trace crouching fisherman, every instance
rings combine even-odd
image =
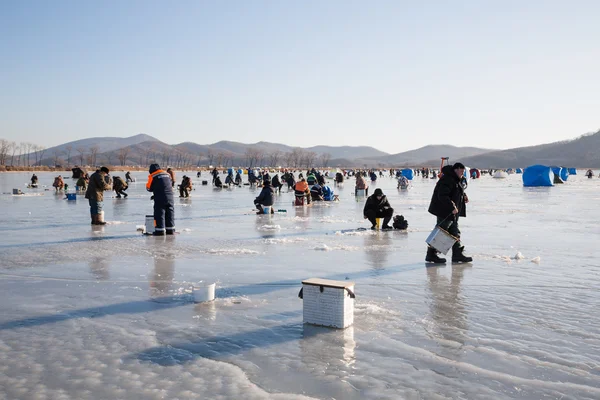
[[[101,169],[92,174],[84,197],[89,201],[91,217],[91,224],[96,225],[104,225],[107,223],[102,220],[101,216],[103,205],[103,195],[104,191],[112,190],[112,184],[106,182],[105,176],[107,178],[110,170],[106,167],[101,167]]]
[[[257,198],[255,198],[254,203],[257,210],[257,214],[264,214],[264,206],[271,206],[271,213],[274,213],[273,207],[274,199],[274,193],[273,189],[270,184],[269,180],[265,180],[261,192]]]
[[[126,189],[127,191],[128,185],[121,177],[117,176],[113,178],[113,188],[116,194],[116,198],[121,198],[121,196],[127,197],[128,196],[125,192]]]
[[[390,205],[386,197],[380,188],[377,188],[372,195],[367,198],[363,212],[364,218],[369,220],[372,224],[371,229],[377,229],[376,218],[384,218],[382,228],[384,230],[390,230],[394,228],[388,225],[392,218],[394,210]]]
[[[150,174],[146,186],[147,191],[153,192],[154,206],[154,215],[155,231],[153,234],[157,236],[170,235],[175,234],[174,211],[174,203],[173,188],[171,184],[171,175],[161,169],[158,164],[151,164],[149,170]]]

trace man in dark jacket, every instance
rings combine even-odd
[[[103,192],[112,189],[112,185],[106,182],[106,178],[107,176],[110,183],[109,169],[105,167],[101,167],[101,169],[92,174],[84,197],[89,201],[91,217],[91,224],[96,225],[103,225],[107,224],[103,221],[101,216],[103,204]]]
[[[275,174],[272,179],[271,183],[274,190],[276,190],[280,193],[281,193],[281,189],[283,186],[283,185],[280,180],[278,174]]]
[[[435,187],[428,211],[437,217],[437,225],[452,235],[460,239],[460,233],[458,222],[459,217],[466,217],[466,204],[469,201],[467,196],[464,192],[465,186],[463,182],[465,167],[462,163],[456,163],[452,166],[448,165],[443,167],[441,171],[442,175]],[[452,262],[471,262],[472,258],[464,255],[464,248],[459,240],[452,246]],[[427,252],[426,262],[445,263],[446,260],[437,256],[437,251],[429,245]]]
[[[192,189],[192,183],[191,178],[185,175],[184,175],[181,183],[179,188],[180,194],[179,198],[180,197],[185,197],[185,198],[189,197],[189,194]]]
[[[125,192],[126,189],[127,191],[128,185],[121,177],[116,176],[113,180],[113,188],[116,193],[116,198],[121,198],[121,194],[122,195],[126,198],[128,196]]]
[[[257,198],[255,198],[254,203],[258,210],[257,214],[264,214],[264,206],[271,206],[271,213],[275,213],[272,207],[274,202],[274,192],[270,184],[269,180],[265,180],[261,192]]]
[[[149,168],[149,175],[146,187],[147,191],[153,192],[154,206],[154,218],[155,230],[154,235],[159,236],[175,234],[174,211],[174,203],[173,188],[171,184],[171,175],[161,169],[158,164],[152,164]]]
[[[324,195],[322,187],[317,183],[318,184],[313,185],[310,190],[311,198],[314,201],[323,201],[324,199]]]
[[[391,207],[387,199],[380,188],[377,188],[372,195],[367,198],[363,212],[364,218],[369,220],[372,224],[371,229],[377,229],[376,218],[384,218],[382,229],[386,230],[394,228],[388,225],[393,215],[394,210]]]

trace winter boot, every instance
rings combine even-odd
[[[438,257],[438,253],[437,250],[430,246],[429,246],[427,250],[427,254],[425,258],[426,262],[430,262],[438,264],[441,264],[446,263],[446,259]]]
[[[106,225],[106,222],[101,220],[100,215],[101,214],[96,214],[94,215],[95,219],[95,225]]]
[[[152,235],[155,236],[165,236],[165,231],[154,231]]]
[[[92,214],[91,217],[91,225],[96,225],[97,219],[95,214]]]
[[[461,242],[457,242],[453,245],[452,250],[452,262],[455,263],[468,263],[473,261],[472,257],[467,257],[469,256],[464,255],[464,246],[461,246]]]

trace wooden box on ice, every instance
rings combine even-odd
[[[316,325],[339,328],[345,328],[353,324],[354,306],[354,289],[355,283],[347,281],[339,281],[315,278],[313,278],[302,281],[303,315],[303,322]]]

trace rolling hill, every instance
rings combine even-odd
[[[600,168],[600,131],[593,133],[584,135],[572,140],[519,148],[490,152],[483,154],[463,158],[461,161],[466,165],[478,168],[507,168],[524,167],[535,164],[552,165],[569,167],[592,168]]]

